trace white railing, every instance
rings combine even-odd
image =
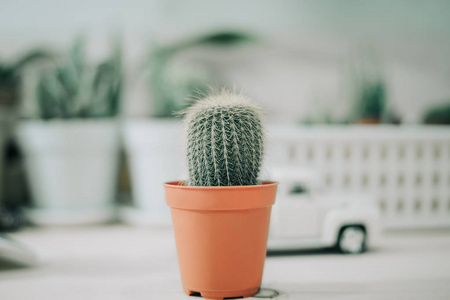
[[[311,169],[322,174],[322,183],[327,189],[341,193],[369,193],[376,197],[383,219],[383,225],[387,228],[407,228],[450,227],[450,128],[443,126],[342,126],[324,127],[284,126],[278,125],[269,127],[268,133],[266,169],[270,172],[272,166],[291,166],[300,168]]]

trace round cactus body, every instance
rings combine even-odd
[[[258,177],[261,166],[263,151],[263,134],[260,109],[243,96],[226,91],[215,94],[200,100],[186,111],[185,120],[188,129],[187,154],[188,158],[189,176],[188,184],[192,186],[231,186],[254,185],[258,184]]]

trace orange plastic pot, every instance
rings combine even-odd
[[[275,201],[277,182],[264,182],[260,185],[252,186],[208,187],[198,187],[186,186],[181,182],[169,182],[165,184],[166,202],[170,206],[177,250],[179,265],[184,292],[188,295],[202,296],[206,299],[221,299],[231,297],[251,297],[257,293],[261,283],[265,259],[271,209]]]

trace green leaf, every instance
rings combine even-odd
[[[84,52],[84,40],[78,37],[75,41],[67,55],[62,60],[60,64],[41,77],[37,93],[42,118],[84,118],[113,117],[118,114],[119,107],[122,77],[121,52],[120,44],[116,44],[111,56],[98,65],[93,65],[87,61]]]

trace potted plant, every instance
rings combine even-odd
[[[121,219],[127,223],[170,225],[170,214],[168,209],[163,203],[164,195],[158,183],[183,176],[186,172],[183,165],[182,140],[178,138],[182,130],[177,113],[184,109],[191,103],[188,99],[196,95],[206,93],[209,84],[212,84],[210,71],[196,64],[191,63],[177,69],[174,60],[187,51],[193,49],[209,47],[221,48],[230,47],[248,42],[252,39],[249,35],[237,32],[217,32],[187,39],[167,45],[152,48],[145,68],[148,72],[149,91],[152,102],[152,114],[150,119],[133,120],[127,121],[124,127],[124,135],[125,145],[130,172],[133,202],[133,206],[122,208]]]
[[[349,74],[350,96],[352,100],[353,111],[352,120],[357,123],[364,124],[379,124],[384,118],[387,111],[387,105],[386,101],[387,97],[387,92],[385,80],[380,69],[381,64],[376,55],[376,54],[371,51],[365,51],[365,52],[358,54],[349,67]]]
[[[277,183],[258,181],[263,152],[263,133],[260,109],[244,97],[225,91],[199,101],[186,111],[184,118],[187,128],[187,154],[189,173],[189,180],[185,182],[181,181],[169,182],[165,184],[166,201],[171,211],[181,276],[184,292],[188,295],[202,296],[207,299],[222,299],[230,297],[251,297],[257,293],[262,279],[271,210],[275,200]]]
[[[75,224],[107,221],[114,217],[114,203],[119,147],[118,130],[115,118],[118,113],[122,79],[120,46],[116,45],[111,57],[96,66],[89,64],[84,55],[84,43],[80,38],[74,44],[70,52],[60,63],[39,77],[36,96],[39,110],[38,119],[21,122],[18,127],[18,137],[25,156],[27,173],[35,206],[29,211],[30,220],[39,224]]]
[[[27,52],[11,62],[0,59],[0,232],[10,230],[16,229],[23,223],[19,208],[22,203],[8,193],[9,187],[5,182],[10,179],[7,175],[11,169],[11,164],[7,157],[10,151],[4,151],[15,146],[15,142],[13,138],[13,132],[17,117],[20,97],[21,79],[22,72],[29,64],[42,59],[49,58],[49,51],[41,49],[34,49]],[[14,183],[23,189],[23,182]],[[18,170],[14,170],[16,174]]]
[[[429,107],[424,113],[422,117],[422,121],[424,124],[431,125],[450,125],[450,101],[449,101],[442,103]]]

